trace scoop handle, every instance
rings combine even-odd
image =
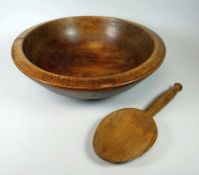
[[[148,106],[146,110],[145,110],[149,116],[153,116],[158,112],[168,103],[174,98],[177,93],[178,92],[182,90],[182,85],[180,83],[176,83],[166,91],[162,93],[159,97],[157,97],[153,103]]]

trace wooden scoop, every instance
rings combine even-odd
[[[134,108],[126,108],[115,111],[106,116],[99,125],[96,130],[93,141],[93,146],[95,151],[98,156],[105,160],[115,163],[122,163],[127,161],[132,160],[140,156],[150,149],[154,143],[157,137],[157,127],[153,118],[151,117],[155,114],[161,109],[175,96],[178,91],[182,90],[182,85],[176,82],[171,88],[166,91],[153,102],[145,111]]]

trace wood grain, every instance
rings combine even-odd
[[[132,108],[125,108],[114,112],[109,115],[101,122],[96,131],[94,137],[93,144],[95,151],[102,159],[116,163],[121,163],[132,160],[138,157],[144,153],[152,146],[155,141],[157,137],[157,128],[154,120],[146,116],[144,112],[140,110]]]
[[[158,132],[157,127],[153,118],[152,119],[152,115],[156,113],[168,103],[176,94],[176,93],[182,89],[182,84],[176,83],[175,85],[165,92],[152,103],[146,111],[144,111],[134,108],[126,108],[115,111],[106,116],[99,125],[96,130],[93,140],[93,146],[95,151],[98,156],[105,160],[115,163],[121,163],[129,161],[134,159],[142,155],[151,148],[155,141],[157,137]]]
[[[164,59],[165,51],[165,47],[163,42],[159,36],[145,27],[135,23],[115,18],[107,17],[83,16],[81,17],[72,17],[55,20],[30,28],[17,37],[13,44],[12,51],[13,60],[17,67],[24,73],[31,78],[37,81],[45,86],[49,86],[49,89],[55,89],[56,92],[60,90],[64,94],[87,99],[98,98],[103,98],[122,91],[131,87],[148,76],[158,68]]]
[[[155,99],[155,101],[150,104],[145,110],[147,112],[148,116],[153,116],[162,109],[165,105],[171,101],[171,99],[173,99],[177,93],[178,92],[182,90],[182,85],[179,83],[175,83],[177,84],[173,84],[175,85],[173,86],[168,90]]]
[[[101,20],[101,18],[85,18],[83,21],[80,17],[72,20],[58,21],[40,27],[27,36],[24,42],[24,52],[32,63],[43,69],[56,74],[79,77],[92,77],[108,75],[112,75],[127,71],[138,66],[148,59],[152,53],[154,48],[154,44],[152,38],[141,30],[141,29],[133,25],[116,21]]]

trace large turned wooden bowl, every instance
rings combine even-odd
[[[20,34],[13,43],[12,52],[12,56],[15,64],[24,74],[48,88],[60,94],[72,97],[84,99],[95,99],[104,98],[121,92],[131,87],[148,76],[158,68],[164,59],[165,53],[165,47],[163,42],[159,36],[150,30],[143,26],[135,23],[115,18],[107,17],[85,16],[79,17],[71,17],[59,19],[44,23],[33,27]]]

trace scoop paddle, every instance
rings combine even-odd
[[[182,90],[182,84],[176,83],[166,91],[160,96],[145,110],[141,110],[134,108],[124,108],[113,112],[106,116],[101,122],[97,128],[94,137],[93,142],[93,146],[95,151],[98,156],[105,160],[115,163],[122,163],[127,161],[132,160],[140,156],[150,149],[154,143],[157,137],[157,127],[153,118],[152,117],[161,109],[175,96],[178,91]]]

